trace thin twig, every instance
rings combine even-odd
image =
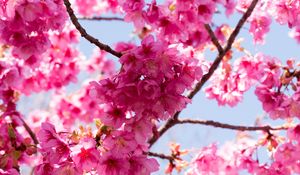
[[[112,54],[113,55],[120,58],[122,55],[122,54],[114,50],[109,46],[100,42],[99,40],[88,34],[84,28],[81,25],[78,21],[77,17],[76,17],[72,8],[71,7],[71,2],[70,4],[69,0],[64,0],[64,3],[66,7],[68,13],[72,22],[78,31],[80,32],[81,36],[88,40],[90,42],[94,44],[100,48],[100,49]]]
[[[220,55],[223,51],[223,49],[214,33],[214,32],[211,28],[209,24],[205,24],[204,26],[210,36],[211,40],[216,47],[217,47],[219,53]]]
[[[210,78],[218,67],[226,53],[230,50],[234,41],[238,34],[239,34],[240,30],[246,21],[253,11],[258,1],[259,0],[253,0],[249,7],[240,20],[231,34],[224,49],[221,50],[223,50],[217,57],[209,69],[208,73],[204,75],[203,76],[200,81],[196,85],[194,89],[187,97],[191,99],[200,91],[203,86]],[[178,123],[175,123],[178,121],[178,117],[181,111],[180,111],[175,113],[175,114],[172,118],[168,119],[166,123],[159,129],[158,133],[151,138],[148,142],[150,147],[169,129]]]
[[[37,140],[35,133],[31,130],[31,129],[28,124],[24,121],[20,115],[19,118],[22,122],[25,129],[28,133],[32,139],[35,145],[39,144],[38,138]]]
[[[173,161],[174,159],[175,158],[169,155],[166,155],[162,153],[147,152],[148,155],[153,157],[157,157],[163,159],[170,160],[168,161]]]
[[[124,21],[124,19],[120,17],[79,17],[76,19],[81,20],[97,21]]]
[[[211,126],[219,128],[235,130],[244,131],[261,131],[282,130],[286,130],[290,127],[283,126],[275,127],[269,126],[271,125],[259,126],[246,126],[234,125],[218,122],[210,120],[199,120],[187,119],[183,119],[181,120],[177,120],[177,123],[175,124],[198,124],[202,125]]]
[[[148,142],[149,144],[149,148],[151,148],[154,143],[169,129],[173,127],[173,126],[177,124],[178,118],[179,115],[181,111],[180,111],[176,113],[172,118],[168,119],[166,123],[160,128],[157,134],[152,136],[152,138],[150,138]]]

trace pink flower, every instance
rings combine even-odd
[[[275,19],[282,25],[287,23],[290,28],[296,26],[298,23],[299,25],[299,12],[298,14],[299,8],[300,8],[299,3],[297,0],[295,1],[290,1],[280,0],[275,2],[275,11],[274,16],[275,14]]]
[[[56,175],[62,175],[66,174],[67,175],[82,175],[82,171],[81,173],[77,168],[78,167],[75,167],[74,163],[70,162],[66,162],[68,161],[64,162],[58,165],[60,166],[54,170],[53,174]]]
[[[292,96],[291,98],[290,111],[289,109],[290,115],[295,117],[300,118],[300,88],[298,88],[298,92],[297,90]]]
[[[54,167],[49,163],[44,163],[42,164],[41,164],[35,167],[34,172],[35,175],[52,175],[54,171]]]
[[[90,73],[97,71],[106,76],[112,76],[115,71],[115,66],[113,61],[106,58],[106,52],[102,51],[101,51],[98,49],[95,49],[91,58],[87,60],[86,65],[87,63],[86,68]]]
[[[197,17],[200,22],[205,23],[210,23],[212,19],[213,14],[215,13],[216,3],[214,1],[208,0],[196,0],[195,5],[196,3],[197,13]]]
[[[144,79],[139,82],[137,86],[138,90],[138,95],[144,98],[148,99],[153,100],[160,96],[160,88],[156,81],[149,79]]]
[[[149,175],[154,172],[159,170],[159,165],[157,161],[153,158],[148,158],[144,155],[138,156],[133,155],[129,160],[130,165],[129,174],[134,175]]]
[[[101,121],[106,125],[111,126],[115,128],[119,128],[125,122],[126,118],[126,112],[124,108],[119,107],[112,105],[107,105],[104,109],[104,110],[106,113],[106,115],[100,117]]]
[[[209,99],[215,99],[218,101],[218,105],[224,105],[228,104],[232,107],[236,105],[242,100],[243,96],[244,93],[250,88],[252,84],[252,80],[248,78],[246,74],[241,73],[233,72],[231,67],[232,66],[227,63],[223,62],[221,70],[216,71],[216,74],[212,77],[211,82],[212,80],[212,84],[210,85],[205,89],[206,95]]]
[[[138,144],[140,144],[144,145],[146,141],[152,134],[152,129],[153,125],[149,119],[145,119],[141,118],[140,120],[135,120],[133,117],[127,124],[126,128],[125,128],[127,132],[134,133],[135,139]]]
[[[164,36],[168,38],[172,38],[172,36],[175,37],[173,36],[181,35],[182,30],[178,24],[168,16],[162,16],[158,21],[158,26],[161,30],[160,31],[160,37],[162,37]]]
[[[96,13],[97,6],[99,2],[96,0],[91,0],[87,1],[83,0],[77,0],[74,2],[76,2],[78,10],[78,12],[84,16],[91,16],[95,14],[93,13]]]
[[[152,1],[150,5],[149,3],[149,8],[147,10],[144,14],[145,18],[146,19],[148,23],[154,23],[158,20],[156,19],[159,19],[160,11],[158,6],[157,5],[156,1]]]
[[[98,166],[97,171],[99,174],[108,175],[114,175],[125,174],[129,174],[129,169],[130,165],[128,161],[125,157],[123,158],[119,158],[114,155],[110,154],[111,153],[107,153],[103,155],[102,156]]]
[[[8,170],[2,170],[0,167],[0,174],[3,175],[20,175],[20,174],[16,169],[12,168]]]
[[[37,135],[41,145],[44,149],[52,149],[52,147],[55,147],[60,144],[61,140],[60,140],[58,135],[53,125],[47,122],[43,122],[45,123],[42,123],[41,129],[39,133]]]
[[[70,155],[70,151],[69,147],[59,136],[56,132],[56,131],[53,125],[47,122],[43,122],[42,125],[41,129],[37,135],[40,142],[41,148],[41,152],[43,152],[47,155],[49,155],[46,158],[48,161],[49,162],[53,164],[61,161],[65,161],[69,156]]]
[[[134,136],[134,133],[125,131],[114,131],[111,135],[106,137],[103,141],[103,147],[108,150],[110,150],[110,152],[119,157],[126,157],[126,155],[136,151],[137,147],[137,143]]]
[[[22,8],[17,8],[17,11],[20,16],[22,16],[25,21],[31,22],[35,20],[42,15],[42,4],[37,4],[39,3],[33,4],[34,3],[25,2],[22,6]]]
[[[120,4],[120,5],[126,13],[125,17],[125,21],[132,21],[137,28],[139,28],[143,27],[144,23],[142,16],[142,10],[144,6],[145,3],[144,0],[133,0],[125,1],[127,0],[123,0],[119,2]]]
[[[100,153],[96,148],[96,143],[94,139],[92,138],[85,138],[80,140],[79,144],[74,147],[71,148],[72,151],[71,156],[76,166],[80,170],[84,171],[88,171],[95,170],[99,162],[100,154]]]
[[[260,101],[263,103],[263,108],[266,112],[270,113],[270,117],[274,119],[279,118],[284,118],[289,116],[288,107],[289,109],[289,103],[291,103],[287,100],[287,96],[283,95],[285,94],[278,93],[273,90],[266,87],[257,87],[255,91],[255,93]]]
[[[137,58],[142,59],[151,59],[155,58],[158,53],[159,55],[159,51],[161,51],[161,47],[162,47],[160,43],[154,41],[154,37],[151,35],[149,35],[142,40],[141,45],[141,46],[137,48],[135,52],[137,57]]]
[[[299,142],[300,142],[300,138],[299,140],[300,136],[300,125],[298,125],[293,128],[288,130],[288,134],[287,134],[290,140],[295,140]]]
[[[224,7],[225,7],[226,11],[226,13],[225,11],[227,17],[228,17],[232,14],[234,13],[236,5],[237,5],[237,2],[234,0],[220,0]]]
[[[299,156],[295,156],[298,155],[299,155],[300,151],[299,147],[297,150],[297,147],[291,143],[286,143],[282,145],[281,145],[277,148],[275,153],[274,156],[275,160],[279,162],[284,165],[288,166],[294,164],[299,160]]]
[[[249,30],[252,35],[253,35],[254,39],[254,43],[260,44],[264,44],[264,39],[266,34],[269,32],[271,23],[271,17],[268,15],[261,12],[261,13],[258,12],[253,14],[256,14],[253,16],[251,16],[250,23],[250,28]]]
[[[300,44],[300,27],[297,27],[296,25],[296,27],[292,29],[289,33],[289,36],[293,38],[297,41],[298,44]]]

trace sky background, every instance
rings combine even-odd
[[[226,107],[220,107],[215,100],[208,100],[205,96],[203,89],[193,98],[191,105],[190,103],[187,107],[180,115],[180,118],[208,119],[231,124],[240,125],[254,125],[255,119],[264,114],[261,104],[254,94],[252,89],[246,93],[242,102],[234,108]],[[159,139],[151,149],[152,152],[169,153],[169,146],[170,142],[175,141],[181,145],[183,149],[192,148],[198,149],[215,142],[221,145],[227,141],[231,141],[235,139],[236,133],[235,131],[210,127],[201,125],[189,125],[185,125],[175,126]],[[254,55],[259,52],[285,60],[288,58],[293,57],[299,60],[299,47],[294,39],[290,38],[288,35],[289,29],[285,26],[280,26],[273,21],[270,31],[266,38],[266,45],[254,45],[252,38],[248,32],[249,25],[245,25],[238,37],[242,37],[246,40],[241,44]],[[135,41],[139,43],[138,39],[132,35],[133,28],[132,24],[118,21],[79,21],[86,29],[88,33],[99,39],[104,43],[112,46],[119,41]],[[238,21],[241,15],[234,15],[229,19],[217,14],[213,20],[216,25],[219,25],[225,22],[233,28]],[[19,107],[23,112],[34,107],[33,103],[28,104],[27,102],[33,98],[42,96],[42,98],[49,97],[45,92],[34,96],[26,97],[22,97],[21,107]],[[84,39],[81,38],[79,47],[88,58],[92,53],[94,46]],[[160,171],[156,173],[156,175],[163,174],[167,161],[160,161],[162,166]],[[260,159],[261,161],[267,158],[267,152],[261,152]],[[279,121],[273,121],[266,119],[266,123],[270,123],[275,125],[282,123]],[[80,86],[77,84],[68,86],[72,89]],[[207,54],[213,57],[209,60],[215,59],[214,54]],[[117,60],[117,59],[110,56],[111,59]],[[192,157],[188,156],[185,158],[189,159]],[[234,59],[238,58],[234,54]]]

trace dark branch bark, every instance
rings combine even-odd
[[[79,17],[76,19],[81,20],[97,21],[124,21],[124,19],[120,17]]]
[[[162,158],[160,159],[165,159],[171,161],[173,161],[175,159],[171,156],[160,153],[148,152],[147,154],[150,156],[155,157]]]
[[[223,49],[214,33],[214,32],[211,28],[209,24],[205,24],[204,26],[210,36],[211,40],[215,46],[216,46],[219,53],[220,55],[223,51]]]
[[[39,143],[38,139],[37,139],[35,134],[24,120],[20,115],[19,118],[22,122],[25,129],[28,133],[32,139],[35,145],[39,144]]]
[[[261,126],[244,126],[234,125],[218,122],[210,120],[199,120],[185,119],[181,119],[183,120],[178,120],[176,124],[198,124],[202,125],[211,126],[219,128],[235,130],[244,131],[266,131],[266,132],[274,130],[287,130],[289,127],[282,126],[278,127],[273,127],[269,125]]]
[[[210,78],[218,67],[226,53],[230,50],[234,41],[238,34],[239,34],[240,30],[246,21],[253,11],[258,1],[259,0],[253,0],[247,10],[239,21],[235,28],[231,34],[224,49],[219,54],[210,67],[208,73],[203,76],[200,81],[196,85],[194,89],[187,97],[191,99],[200,91],[203,86]],[[178,121],[178,117],[181,111],[179,111],[171,118],[165,123],[165,125],[160,128],[157,135],[153,136],[148,142],[150,147],[169,129],[178,123],[175,123]],[[220,50],[221,51],[220,47],[218,50]]]
[[[80,32],[81,36],[88,40],[90,42],[94,44],[99,48],[117,57],[121,57],[122,55],[122,54],[114,50],[109,46],[100,42],[99,40],[88,34],[84,28],[81,25],[78,21],[77,17],[76,17],[69,1],[70,0],[64,0],[64,3],[66,7],[68,13],[72,22],[78,31]]]

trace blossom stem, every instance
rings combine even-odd
[[[64,3],[66,7],[67,11],[72,22],[78,31],[80,32],[81,36],[88,40],[90,42],[94,44],[99,48],[115,56],[120,58],[122,55],[121,53],[114,50],[109,46],[100,42],[99,40],[88,34],[84,28],[81,25],[78,21],[78,19],[74,13],[73,9],[71,7],[71,2],[70,4],[69,0],[64,0]]]
[[[248,18],[249,18],[255,7],[258,2],[258,0],[253,0],[247,10],[241,18],[233,31],[230,36],[225,47],[218,55],[214,61],[209,69],[208,73],[206,73],[196,85],[194,89],[187,97],[191,99],[201,90],[203,86],[210,78],[218,67],[226,53],[231,49],[232,45],[244,24]],[[171,118],[161,127],[156,135],[149,139],[148,143],[150,148],[166,131],[172,127],[177,124],[178,118],[179,115],[181,111],[179,111]],[[212,37],[214,37],[211,33],[210,35]],[[220,47],[218,50],[221,51]],[[213,38],[211,39],[214,40]]]
[[[35,134],[31,129],[27,123],[26,123],[24,119],[22,119],[19,115],[19,118],[22,122],[25,129],[28,133],[32,139],[35,145],[38,145],[39,143],[39,142]]]
[[[170,160],[168,161],[173,161],[174,159],[175,158],[169,155],[166,155],[162,153],[147,152],[148,155],[153,157],[157,157],[163,159]]]
[[[93,20],[98,21],[124,21],[124,19],[120,17],[79,17],[76,19],[80,20],[84,20],[93,21]]]
[[[175,124],[199,124],[204,125],[211,126],[219,128],[235,130],[244,131],[264,131],[268,132],[272,130],[286,130],[290,127],[283,126],[275,127],[269,126],[271,125],[259,126],[246,126],[234,125],[218,122],[211,120],[199,120],[187,119],[183,119],[181,120],[177,120],[177,123]]]

